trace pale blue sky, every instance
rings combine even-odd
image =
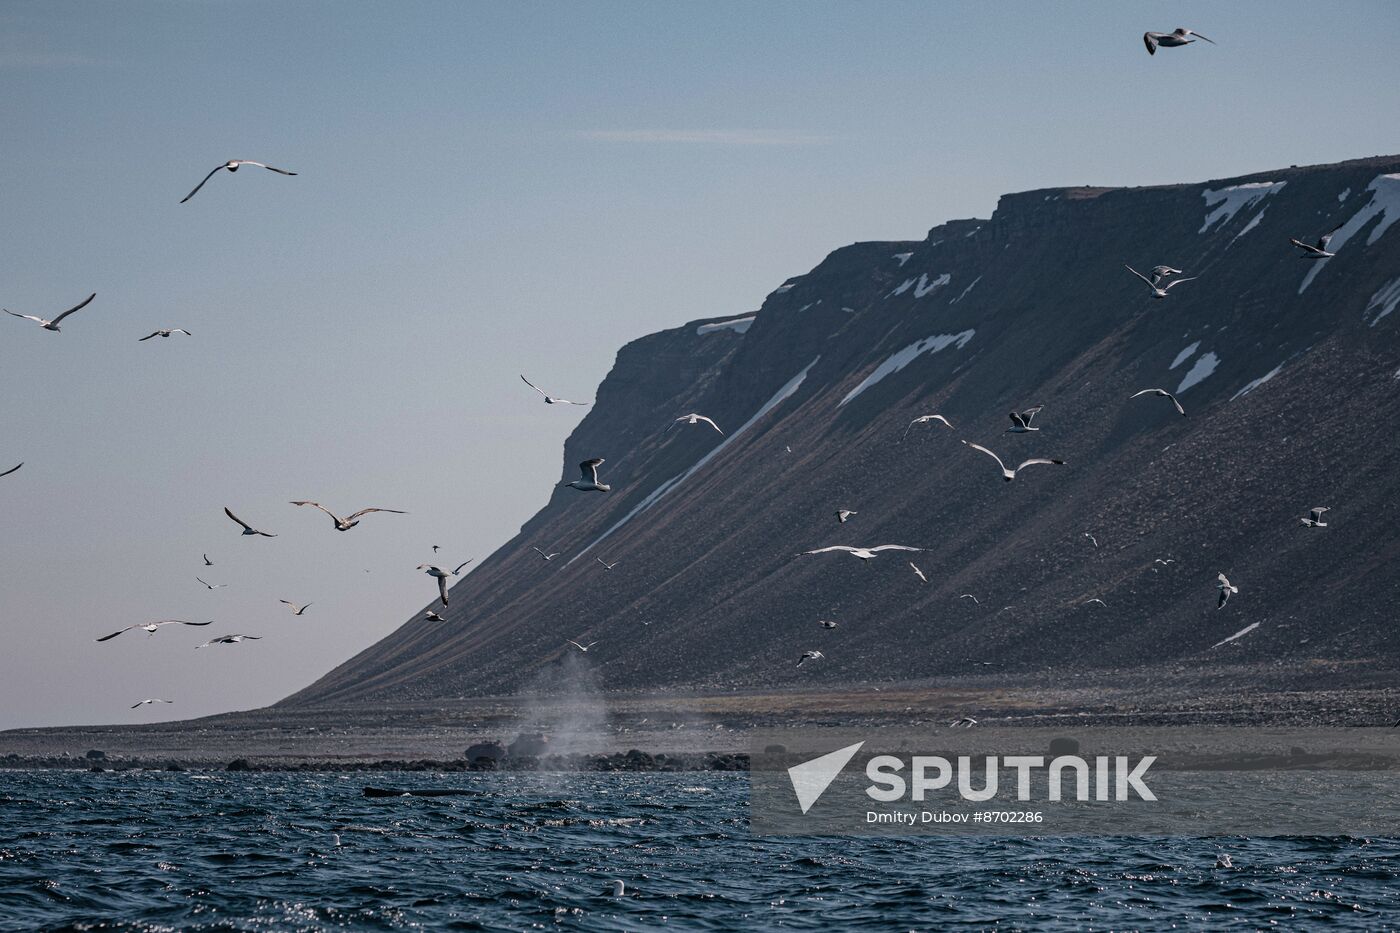
[[[95,290],[99,298],[53,334],[9,317],[0,322],[0,471],[23,459],[25,469],[0,481],[0,727],[78,722],[138,722],[272,703],[396,627],[431,596],[432,582],[412,569],[442,543],[445,559],[484,558],[545,501],[560,471],[561,443],[583,410],[546,407],[516,379],[522,370],[560,396],[588,398],[626,340],[688,319],[751,311],[774,286],[853,240],[917,238],[946,218],[990,215],[999,193],[1062,184],[1134,185],[1184,181],[1399,151],[1400,71],[1391,44],[1400,22],[1396,3],[477,3],[42,2],[0,5],[0,306],[50,317]],[[337,535],[323,516],[285,503],[309,497],[346,511],[372,505],[410,510]],[[169,617],[219,620],[216,626],[94,643],[93,637],[131,623]],[[291,179],[252,169],[218,176],[189,204],[177,203],[207,170],[229,158],[255,158],[302,173]],[[1142,31],[1195,27],[1218,42],[1146,56]],[[203,633],[264,634],[258,643],[193,652]],[[243,539],[219,511],[224,504],[281,538]],[[135,342],[156,327],[185,326],[195,337]],[[304,618],[292,619],[277,599],[315,602]],[[126,710],[146,696],[169,696],[176,706]],[[206,592],[195,574],[231,587]]]

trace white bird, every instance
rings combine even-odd
[[[202,555],[204,564],[206,566],[213,566],[213,562],[207,557],[207,553]]]
[[[1168,290],[1182,283],[1197,280],[1198,276],[1177,279],[1161,287],[1157,282],[1141,274],[1131,267],[1125,264],[1125,268],[1146,283],[1152,291],[1152,297],[1159,299],[1165,299],[1168,295]]]
[[[711,418],[695,413],[690,413],[675,419],[668,427],[667,432],[678,423],[686,423],[694,425],[700,422],[704,422],[708,424],[723,436],[724,432],[719,427]]]
[[[255,529],[235,516],[227,506],[224,510],[227,516],[238,524],[243,528],[242,534],[245,536],[254,535],[259,535],[269,537],[275,537],[276,535],[260,531]]]
[[[1154,55],[1158,46],[1169,48],[1183,46],[1195,41],[1192,36],[1214,44],[1213,40],[1184,27],[1179,27],[1170,33],[1152,32],[1151,31],[1144,33],[1143,40],[1149,54]]]
[[[1172,275],[1179,275],[1183,274],[1183,270],[1177,269],[1167,265],[1158,265],[1153,268],[1151,273],[1153,281],[1153,284],[1157,284],[1161,280]]]
[[[803,555],[808,555],[836,551],[841,551],[849,553],[863,561],[867,561],[877,556],[878,552],[888,550],[897,550],[913,552],[918,552],[925,549],[900,545],[882,545],[871,548],[844,546],[831,546],[803,552]]]
[[[446,618],[435,611],[430,609],[426,611],[425,619],[432,621],[446,621]]]
[[[595,646],[598,642],[594,641],[584,645],[572,640],[566,640],[567,643],[577,648],[582,652],[586,653],[591,648]]]
[[[853,510],[839,509],[835,512],[839,523],[845,523],[849,517],[859,513]]]
[[[595,561],[599,563],[604,567],[606,571],[610,571],[616,567],[619,562],[608,563],[599,557],[595,557]]]
[[[207,589],[212,590],[229,586],[228,584],[211,584],[196,576],[197,581],[204,585]]]
[[[1025,433],[1038,431],[1041,429],[1031,426],[1031,422],[1036,414],[1043,409],[1043,406],[1035,406],[1020,412],[1014,412],[1008,413],[1013,425],[1004,433]]]
[[[1299,519],[1303,524],[1309,527],[1328,527],[1327,523],[1322,521],[1322,513],[1330,510],[1330,507],[1317,507],[1310,509],[1310,517]]]
[[[0,473],[0,477],[8,475],[15,472],[25,464],[22,461],[21,463],[10,469]]]
[[[940,414],[930,414],[915,418],[910,422],[901,438],[901,442],[906,438],[913,426],[931,421],[937,421],[942,423],[951,429],[953,427],[948,419]]]
[[[419,566],[415,569],[421,570],[437,579],[442,604],[446,607],[448,603],[448,595],[446,581],[447,577],[456,575],[473,559],[469,559],[458,565],[454,570],[448,571],[435,565],[424,564]]]
[[[922,582],[927,583],[927,578],[923,571],[912,562],[909,562],[909,565]]]
[[[1218,855],[1215,864],[1215,868],[1234,868],[1231,856],[1227,853],[1223,853]]]
[[[299,605],[287,600],[283,599],[278,601],[280,602],[289,607],[289,608],[294,616],[301,616],[312,604]]]
[[[582,462],[579,466],[581,478],[563,485],[583,491],[593,491],[608,492],[612,488],[608,485],[601,484],[598,479],[598,466],[606,461],[602,458],[594,458]]]
[[[433,553],[437,553],[439,551],[440,547],[441,546],[436,545],[432,545],[431,548],[433,552]]]
[[[536,551],[545,561],[552,561],[555,557],[560,556],[559,552],[551,553],[547,553],[537,547],[532,546],[532,550]]]
[[[299,500],[289,502],[296,506],[312,506],[324,512],[332,518],[336,531],[347,531],[359,524],[359,518],[364,515],[377,512],[382,512],[398,514],[408,514],[399,510],[379,508],[366,508],[355,512],[343,519],[338,517],[317,502],[306,500]]]
[[[162,703],[169,704],[174,702],[167,699],[151,698],[137,702],[130,707],[132,709],[136,709],[144,705]]]
[[[231,634],[217,637],[201,645],[196,646],[196,650],[206,647],[223,644],[237,644],[247,640],[260,640],[262,636],[254,636],[242,634]]]
[[[821,627],[825,629],[833,629],[839,626],[838,622],[831,620],[818,620]]]
[[[168,338],[174,333],[179,333],[187,335],[193,335],[183,328],[173,328],[171,329],[159,329],[145,337],[138,339],[138,342],[143,342],[156,337]]]
[[[1018,472],[1031,465],[1043,464],[1052,465],[1064,465],[1065,461],[1055,459],[1035,458],[1022,462],[1014,469],[1008,469],[996,454],[990,450],[980,445],[970,443],[964,440],[963,443],[971,448],[982,452],[990,456],[998,463],[1005,481],[1010,482],[1014,480]]]
[[[625,884],[620,880],[613,880],[608,882],[603,892],[604,896],[620,897],[624,896],[625,890]]]
[[[3,309],[6,313],[16,317],[33,321],[37,323],[46,330],[57,332],[61,330],[59,323],[68,316],[83,308],[94,299],[96,293],[92,293],[90,296],[75,306],[65,311],[50,321],[37,316],[20,314]]]
[[[978,721],[970,717],[963,717],[952,721],[949,725],[953,728],[970,728],[974,725],[976,725]]]
[[[1307,244],[1291,237],[1289,242],[1305,251],[1299,257],[1306,259],[1321,259],[1332,258],[1336,254],[1327,250],[1328,245],[1333,236],[1345,223],[1345,221],[1319,238],[1315,246]]]
[[[1149,394],[1159,396],[1170,400],[1180,415],[1185,416],[1186,412],[1177,398],[1171,393],[1166,390],[1159,388],[1147,388],[1139,391],[1130,396],[1130,399]]]
[[[802,653],[797,662],[796,666],[800,667],[805,661],[812,660],[824,660],[825,656],[820,651],[812,650],[807,650]]]
[[[1237,594],[1239,590],[1237,586],[1232,585],[1223,573],[1218,573],[1218,579],[1219,581],[1217,587],[1219,591],[1219,597],[1217,607],[1219,609],[1224,607],[1232,594]]]
[[[191,199],[204,185],[211,178],[220,170],[226,170],[232,173],[237,171],[240,166],[247,165],[262,167],[274,172],[289,176],[295,176],[297,173],[278,168],[262,163],[250,160],[231,160],[213,169],[180,203],[184,203]]]
[[[1175,562],[1175,559],[1164,559],[1158,558],[1154,559],[1154,563],[1158,564],[1162,564],[1164,566],[1168,565],[1171,563]]]
[[[1102,599],[1098,598],[1092,598],[1088,600],[1082,605],[1088,605],[1096,603],[1107,608],[1105,603]]]
[[[520,377],[522,381],[543,396],[547,404],[563,404],[585,406],[590,403],[584,402],[576,402],[565,399],[552,397],[536,386],[521,374]]]
[[[146,631],[148,635],[152,635],[161,627],[172,624],[177,624],[195,626],[205,626],[213,624],[212,622],[192,622],[171,619],[131,625],[108,635],[97,638],[95,641],[102,642],[112,639],[128,631],[139,629]]]
[[[1091,540],[1092,544],[1096,548],[1099,546],[1096,538],[1093,534],[1088,532],[1084,532],[1083,536]]]

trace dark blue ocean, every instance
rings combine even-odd
[[[1045,929],[1255,929],[1282,923],[1304,928],[1378,930],[1400,928],[1400,841],[1333,838],[1109,839],[757,838],[747,828],[747,776],[740,774],[370,774],[9,772],[0,773],[0,930],[624,930]],[[479,796],[366,799],[365,785],[471,787]],[[601,894],[613,878],[627,886],[621,899]],[[1220,853],[1230,854],[1234,868],[1215,868]]]

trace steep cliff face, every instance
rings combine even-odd
[[[566,637],[600,642],[587,656],[605,689],[750,688],[819,683],[871,684],[992,670],[1015,673],[1251,661],[1306,667],[1317,659],[1370,662],[1400,658],[1397,433],[1389,428],[1400,380],[1400,157],[1385,157],[1197,184],[1137,189],[1051,189],[1004,196],[992,218],[939,225],[921,242],[855,243],[769,294],[756,314],[686,324],[624,346],[591,411],[565,445],[565,480],[585,457],[604,456],[609,495],[560,488],[518,536],[455,586],[447,624],[416,619],[284,703],[294,705],[436,699],[514,691],[562,659]],[[1158,301],[1122,265],[1145,271],[1163,262],[1197,277]],[[889,543],[924,547],[923,554],[884,553],[867,565],[844,554],[796,555],[813,547]],[[1011,465],[1033,456],[1065,459],[1067,466],[1033,466],[1011,483],[961,439],[989,446]],[[1311,240],[1337,226],[1331,259],[1306,261],[1287,239]],[[1032,434],[1006,434],[1008,411],[1043,404]],[[693,410],[716,419],[724,437],[702,424],[664,432],[671,419]],[[1241,591],[1217,612],[1215,580],[1223,570]],[[937,411],[956,426],[920,425],[900,440],[911,418]],[[1179,395],[1186,417],[1161,398],[1128,396],[1158,386]],[[1312,506],[1331,506],[1326,529],[1299,523]],[[794,666],[802,650],[821,649],[826,662]],[[1229,646],[1210,647],[1255,621],[1260,627]],[[547,564],[529,546],[566,552]],[[858,511],[838,525],[835,508]]]

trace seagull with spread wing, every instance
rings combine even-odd
[[[1324,259],[1333,257],[1336,253],[1328,251],[1328,245],[1334,234],[1346,224],[1343,222],[1319,238],[1314,246],[1290,237],[1290,243],[1304,251],[1299,258],[1308,259]]]
[[[993,458],[1001,469],[1005,481],[1010,482],[1014,480],[1018,472],[1031,465],[1043,464],[1052,465],[1064,465],[1065,461],[1057,459],[1035,458],[1022,462],[1014,469],[1008,469],[998,456],[990,450],[980,445],[971,443],[964,440],[961,442],[971,448],[982,452]]]
[[[278,601],[289,607],[294,616],[302,616],[304,613],[312,604],[298,605],[282,598]]]
[[[4,471],[5,472],[0,472],[0,477],[6,476],[11,474],[15,472],[21,468],[25,464],[21,462],[14,467]]]
[[[207,647],[225,644],[237,644],[247,640],[260,640],[262,636],[256,636],[241,634],[230,634],[217,637],[201,645],[196,646],[196,650]]]
[[[1152,297],[1158,299],[1164,299],[1168,297],[1168,290],[1182,283],[1196,280],[1199,276],[1179,278],[1163,286],[1159,285],[1160,279],[1150,279],[1129,266],[1125,264],[1125,268],[1146,283],[1152,291]]]
[[[877,556],[878,552],[889,550],[895,550],[917,552],[925,549],[900,545],[882,545],[870,548],[843,546],[831,546],[803,552],[803,556],[814,554],[839,551],[849,553],[863,561],[867,561]]]
[[[343,519],[338,517],[317,502],[306,500],[296,500],[289,503],[298,506],[311,506],[320,510],[332,518],[336,531],[347,531],[359,524],[359,518],[364,515],[377,512],[382,512],[398,514],[408,514],[400,510],[377,508],[366,508],[355,512]]]
[[[1168,48],[1179,47],[1193,43],[1196,37],[1215,45],[1212,40],[1198,33],[1184,27],[1179,27],[1170,33],[1150,32],[1144,33],[1143,40],[1149,54],[1154,55],[1158,47]]]
[[[255,529],[234,515],[227,506],[224,510],[227,516],[243,528],[242,534],[245,536],[257,535],[269,537],[276,537],[277,535],[268,533]]]
[[[211,584],[197,576],[196,579],[209,590],[213,590],[219,588],[225,588],[229,586],[228,584]]]
[[[1023,433],[1036,432],[1041,429],[1030,425],[1037,413],[1042,410],[1044,406],[1037,405],[1020,412],[1009,412],[1009,417],[1013,425],[1004,433]]]
[[[1130,396],[1130,399],[1149,394],[1166,398],[1172,403],[1180,415],[1185,416],[1186,412],[1177,398],[1171,393],[1166,390],[1159,388],[1147,388],[1139,391]]]
[[[572,481],[563,485],[583,491],[592,491],[609,492],[611,487],[605,484],[601,484],[598,477],[598,466],[606,461],[602,458],[592,458],[579,464],[581,476],[579,480]]]
[[[138,339],[138,342],[143,342],[156,337],[168,338],[175,333],[180,333],[186,335],[191,335],[190,332],[182,328],[174,328],[170,329],[158,329],[147,336]]]
[[[172,624],[177,624],[193,626],[205,626],[213,624],[212,622],[193,622],[170,619],[131,625],[110,634],[94,639],[98,642],[108,641],[128,631],[139,629],[146,631],[151,636],[161,627]]]
[[[591,404],[586,402],[576,402],[561,398],[556,398],[549,395],[532,383],[522,374],[520,376],[523,382],[544,397],[546,404],[560,404],[584,406]]]
[[[263,163],[250,160],[231,160],[210,171],[205,177],[180,203],[184,203],[191,199],[219,170],[226,170],[231,173],[236,172],[242,165],[250,165],[264,168],[270,171],[289,176],[294,176],[298,173],[274,167]]]
[[[719,427],[711,418],[697,413],[690,413],[675,419],[667,428],[667,432],[676,425],[682,423],[693,425],[703,422],[708,424],[723,436],[724,432]]]
[[[599,643],[596,641],[589,642],[586,646],[572,640],[566,640],[568,644],[573,646],[585,654],[590,649]]]
[[[940,414],[929,414],[915,418],[910,422],[901,438],[901,442],[906,439],[908,434],[913,426],[934,421],[940,422],[950,429],[953,428],[950,421],[944,416]]]
[[[4,309],[0,309],[13,316],[35,322],[45,329],[56,332],[61,331],[60,322],[70,315],[87,306],[95,297],[96,292],[75,306],[63,312],[50,321],[37,316],[21,314]]]
[[[446,581],[448,577],[457,575],[473,559],[468,559],[450,571],[435,565],[424,564],[419,566],[415,569],[421,570],[437,579],[441,602],[445,608],[448,604],[448,594]]]
[[[132,709],[136,709],[142,706],[152,704],[170,704],[174,702],[172,700],[155,698],[149,698],[138,702],[130,707]]]

